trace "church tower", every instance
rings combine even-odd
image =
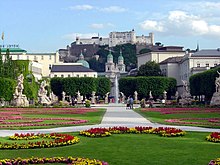
[[[106,77],[112,78],[116,76],[114,76],[115,74],[115,65],[113,61],[113,54],[112,56],[111,51],[110,49],[108,56],[107,57],[107,61],[105,65],[105,66]]]
[[[121,73],[125,72],[125,68],[124,59],[122,55],[122,51],[120,49],[120,54],[118,58],[118,66],[117,64],[119,72]]]

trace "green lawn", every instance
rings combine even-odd
[[[8,150],[0,150],[0,159],[9,158],[14,158],[19,157],[26,158],[34,156],[37,157],[69,156],[78,157],[85,157],[97,159],[107,161],[111,165],[146,165],[150,164],[155,165],[207,165],[210,160],[220,157],[220,144],[206,141],[205,138],[209,133],[187,132],[186,136],[180,137],[176,137],[172,138],[162,137],[156,135],[150,134],[120,134],[122,135],[115,134],[109,137],[101,138],[91,138],[79,136],[76,132],[73,134],[81,138],[80,143],[69,146],[53,148],[39,149],[30,149]],[[4,141],[1,137],[0,141]]]
[[[195,113],[184,113],[166,114],[161,114],[160,112],[154,111],[154,108],[152,108],[152,111],[143,111],[139,108],[137,109],[135,109],[135,111],[152,122],[161,123],[161,124],[176,125],[181,125],[198,126],[210,128],[220,128],[220,126],[213,125],[213,123],[212,123],[207,120],[201,120],[204,119],[204,118],[208,119],[215,118],[219,118],[219,122],[218,123],[216,123],[220,125],[220,110],[219,108],[219,112],[201,113],[196,113],[196,110]],[[167,119],[180,119],[182,118],[197,118],[199,119],[195,119],[184,120],[182,121],[191,122],[199,122],[196,124],[177,124],[164,121]],[[201,119],[200,121],[199,117]]]

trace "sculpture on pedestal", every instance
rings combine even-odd
[[[220,73],[217,71],[219,77],[216,77],[215,84],[215,90],[216,90],[213,95],[211,100],[210,105],[213,105],[211,106],[216,105],[220,105]]]
[[[92,92],[91,103],[94,104],[95,104],[95,93],[97,92],[93,91]]]
[[[108,100],[109,92],[105,94],[105,103],[108,103]]]
[[[187,105],[191,104],[192,100],[191,95],[189,89],[189,85],[187,81],[186,80],[182,80],[183,84],[183,94],[181,95],[181,99],[178,101],[183,105]]]
[[[136,104],[138,100],[138,94],[136,90],[134,93],[134,100]]]
[[[24,90],[23,82],[24,78],[23,74],[22,74],[18,76],[17,81],[17,85],[15,89],[15,91],[13,95],[13,96],[12,104],[15,106],[29,106],[29,101],[27,99],[26,95],[23,94],[23,88]]]
[[[38,91],[38,100],[39,104],[48,105],[52,104],[51,103],[51,100],[50,99],[47,95],[47,90],[45,88],[47,85],[45,79],[43,82],[42,80],[40,87]]]
[[[78,104],[82,103],[81,96],[79,91],[78,89],[77,96],[77,102]]]

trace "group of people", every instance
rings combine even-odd
[[[132,96],[129,96],[127,100],[127,105],[126,109],[133,109],[134,100]]]

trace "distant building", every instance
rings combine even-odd
[[[50,74],[50,76],[51,78],[56,77],[64,77],[62,78],[69,77],[92,77],[97,78],[97,72],[82,65],[84,64],[81,63],[62,63],[58,64],[53,64],[52,67]]]
[[[165,60],[170,57],[183,56],[185,55],[185,50],[184,52],[183,47],[177,46],[153,46],[152,48],[151,46],[150,52],[142,54],[138,54],[137,57],[137,64],[138,68],[142,65],[149,61],[154,61],[158,63],[159,63],[164,60]]]

